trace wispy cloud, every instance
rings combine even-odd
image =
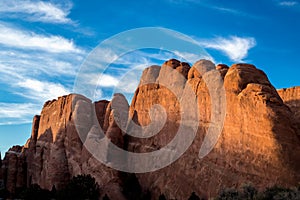
[[[173,34],[173,37],[176,37],[176,39],[186,41],[195,44],[199,46],[199,49],[204,48],[209,48],[217,50],[223,52],[230,59],[237,62],[241,61],[248,56],[248,51],[256,45],[256,41],[255,38],[251,37],[240,37],[236,36],[224,37],[219,37],[208,39],[203,39],[197,38],[192,36],[187,38],[180,35]],[[184,52],[177,52],[177,55],[183,55],[190,59],[192,61],[197,60],[197,54],[190,53]],[[214,61],[214,58],[210,56],[210,55],[206,53],[202,53],[201,58],[209,59],[210,60]],[[200,58],[200,54],[198,58],[199,60]]]
[[[9,124],[19,124],[31,122],[32,116],[39,113],[44,102],[50,99],[54,99],[60,96],[71,93],[72,84],[77,71],[86,53],[79,48],[71,41],[59,36],[50,36],[40,35],[0,24],[0,86],[7,89],[8,95],[18,96],[18,102],[22,101],[31,103],[12,103],[0,102],[0,125]]]
[[[256,45],[256,41],[254,38],[250,37],[244,37],[230,36],[232,37],[228,38],[219,37],[215,39],[205,40],[200,40],[199,44],[203,45],[204,47],[209,48],[215,49],[223,52],[224,53],[233,61],[239,62],[240,61],[247,57],[248,53],[248,51]]]
[[[56,98],[60,96],[69,94],[70,92],[71,91],[61,84],[45,81],[41,81],[34,79],[33,79],[27,78],[29,79],[22,80],[18,82],[14,85],[12,85],[22,89],[23,92],[18,94],[25,97],[29,99],[33,99],[38,101],[43,102],[47,100]]]
[[[73,78],[76,74],[83,59],[83,55],[65,54],[50,54],[46,52],[41,52],[17,50],[13,50],[5,48],[3,49],[0,48],[0,76],[3,81],[3,76],[7,75],[11,78],[16,77],[21,78],[29,76],[37,77],[42,75],[52,77],[64,77],[64,81],[68,78]]]
[[[182,52],[177,51],[173,52],[178,56],[179,56],[180,61],[181,60],[183,59],[191,63],[192,64],[199,60],[200,58],[200,56],[199,55],[187,52]],[[213,61],[211,62],[215,62],[214,58],[212,56],[208,55],[206,56],[201,56],[201,59],[207,59]]]
[[[279,2],[280,7],[281,6],[292,7],[298,4],[298,2],[296,1],[283,1]]]
[[[8,96],[12,95],[17,98],[17,102],[12,101],[8,102],[6,98],[0,98],[0,125],[30,123],[32,120],[33,115],[40,113],[42,106],[44,102],[70,93],[75,76],[86,53],[84,49],[76,45],[72,40],[60,35],[55,35],[47,33],[40,33],[33,31],[39,29],[24,29],[0,20],[0,84],[4,91],[6,91]],[[68,17],[72,6],[71,1],[57,1],[53,1],[31,0],[0,0],[0,17],[3,20],[10,18],[15,18],[19,20],[24,20],[32,22],[38,22],[56,24],[68,24],[75,25],[74,21]]]
[[[21,48],[24,49],[24,48],[41,50],[53,53],[65,53],[69,52],[78,53],[82,53],[82,50],[77,47],[76,46],[72,40],[69,40],[61,36],[57,36],[51,35],[48,36],[44,35],[40,35],[32,32],[21,30],[22,29],[13,28],[3,24],[0,24],[0,44],[17,48]]]
[[[82,75],[86,77],[85,78],[90,85],[95,85],[103,87],[114,87],[118,84],[119,80],[116,76],[116,75],[103,74],[91,73],[87,73],[89,74],[84,74]]]
[[[214,60],[214,59],[207,54],[202,53],[200,45],[197,50],[198,54],[184,51],[177,50],[172,52],[161,49],[151,50],[136,50],[118,57],[116,53],[112,48],[94,50],[92,55],[87,59],[86,64],[89,67],[83,67],[83,73],[76,79],[80,86],[78,87],[76,92],[80,93],[94,100],[99,100],[99,98],[105,98],[109,100],[112,97],[113,93],[122,93],[130,100],[138,85],[143,71],[147,67],[154,65],[162,65],[167,60],[173,58],[193,64],[196,61],[204,58]],[[181,40],[185,40],[187,38],[180,38]],[[109,68],[104,69],[105,67]]]
[[[237,10],[229,8],[216,6],[213,6],[212,8],[220,11],[234,14],[239,15],[243,14],[243,13]]]
[[[30,123],[32,119],[33,115],[40,113],[42,105],[45,101],[57,98],[59,96],[70,94],[72,86],[66,85],[68,81],[64,81],[63,84],[57,82],[56,80],[52,81],[48,81],[44,78],[45,74],[41,72],[36,72],[37,68],[20,68],[12,66],[8,66],[0,63],[0,84],[3,86],[8,88],[10,95],[19,96],[18,101],[31,102],[29,103],[8,103],[0,102],[0,125],[9,124],[15,124]],[[14,66],[20,65],[17,60]],[[39,80],[33,77],[38,77],[41,79]]]
[[[208,5],[208,7],[215,10],[220,12],[229,14],[242,17],[246,17],[254,19],[263,19],[261,18],[263,17],[256,15],[243,11],[231,8],[222,6],[218,6]]]
[[[68,23],[72,23],[72,20],[68,16],[72,7],[72,3],[63,4],[65,5],[59,4],[54,4],[50,2],[41,1],[25,0],[0,0],[0,12],[2,15],[7,14],[6,17],[12,17],[24,19],[31,21],[37,21],[51,23],[61,23],[65,24]]]
[[[6,103],[0,102],[0,125],[16,124],[29,123],[33,120],[32,119],[33,115],[40,113],[41,106],[36,104],[30,103]]]
[[[217,11],[221,13],[229,14],[233,15],[255,19],[262,19],[262,17],[253,14],[242,10],[223,6],[227,4],[220,4],[216,5],[215,3],[211,3],[210,1],[206,1],[200,0],[202,1],[196,0],[165,0],[168,2],[177,5],[191,6],[195,6],[196,5],[201,7],[206,8]]]

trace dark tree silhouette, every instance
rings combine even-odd
[[[162,194],[159,196],[159,200],[166,200],[166,198],[164,194]]]
[[[99,185],[96,183],[95,178],[91,177],[91,175],[79,175],[77,176],[72,178],[70,182],[66,187],[66,188],[59,192],[58,197],[58,199],[69,200],[80,200],[85,199],[94,200],[98,200],[99,198],[100,192]]]
[[[200,200],[200,198],[194,193],[196,192],[192,192],[192,193],[188,200]]]
[[[107,195],[106,193],[105,196],[104,195],[103,200],[110,200],[110,199]]]

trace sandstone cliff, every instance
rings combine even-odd
[[[292,87],[294,88],[282,89],[278,90],[278,92],[284,102],[291,110],[293,116],[292,117],[294,124],[295,131],[296,131],[299,137],[300,137],[300,97],[300,87]]]
[[[216,67],[224,78],[224,85],[226,93],[226,116],[223,131],[217,143],[212,152],[200,160],[197,156],[210,122],[211,112],[211,102],[208,89],[197,69],[193,67],[189,70],[187,82],[180,85],[180,89],[184,91],[186,87],[191,86],[196,93],[200,119],[199,128],[194,142],[185,154],[177,161],[168,167],[152,173],[138,174],[139,179],[143,187],[152,190],[156,197],[162,192],[170,198],[182,198],[194,191],[207,197],[215,196],[216,192],[225,187],[233,187],[250,182],[260,189],[276,184],[283,185],[296,184],[299,180],[300,161],[298,156],[300,152],[299,140],[292,125],[294,121],[291,117],[291,110],[284,104],[265,74],[252,65],[244,64],[235,64],[228,69],[225,65]],[[131,105],[131,111],[135,113],[138,123],[145,125],[149,122],[148,111],[153,104],[160,104],[168,109],[168,122],[162,130],[159,135],[142,143],[133,138],[128,143],[134,146],[133,151],[143,152],[148,149],[159,148],[168,143],[177,131],[180,113],[178,102],[167,89],[143,84],[136,92]],[[170,61],[164,64],[160,71],[149,68],[141,79],[154,78],[159,82],[161,77],[166,77],[165,68],[174,66]],[[175,65],[180,66],[180,62]],[[149,72],[153,72],[150,77]]]
[[[51,190],[54,185],[59,190],[67,184],[71,177],[81,174],[92,174],[104,192],[119,199],[123,199],[123,197],[117,176],[118,172],[103,165],[88,152],[84,147],[84,140],[80,140],[86,136],[91,129],[94,118],[92,114],[95,109],[101,125],[105,124],[105,129],[109,129],[113,123],[110,117],[110,105],[108,101],[101,101],[93,103],[88,99],[80,95],[71,95],[60,97],[56,100],[49,101],[45,103],[40,116],[33,117],[32,132],[30,139],[24,147],[14,147],[7,152],[3,164],[5,169],[6,187],[10,192],[14,192],[16,188],[33,184],[37,184],[46,189]],[[79,136],[74,123],[74,118],[79,118],[84,125],[84,127],[77,127],[82,130]],[[22,168],[22,164],[26,162],[26,168]]]
[[[27,184],[26,183],[26,164],[27,166],[26,159],[26,155],[25,150],[23,147],[19,146],[13,146],[13,147],[9,149],[9,151],[5,153],[5,158],[2,164],[3,166],[2,171],[5,185],[7,190],[11,192],[15,192],[15,188],[22,187]]]
[[[183,116],[188,115],[189,122],[197,120],[197,128],[195,137],[191,145],[183,155],[171,165],[153,172],[143,173],[137,173],[136,175],[144,191],[149,190],[152,194],[152,199],[158,199],[160,194],[164,194],[169,199],[185,199],[194,191],[200,196],[207,198],[215,196],[220,189],[227,187],[235,187],[250,182],[260,189],[277,184],[284,186],[291,186],[297,184],[300,180],[299,174],[300,168],[300,153],[299,126],[300,114],[299,110],[300,88],[294,88],[278,91],[272,86],[264,72],[249,64],[236,64],[230,67],[223,65],[215,65],[209,61],[200,60],[191,67],[186,63],[171,59],[161,66],[152,66],[144,70],[141,80],[130,105],[123,101],[124,97],[120,95],[116,95],[111,102],[101,101],[93,103],[88,99],[80,95],[73,94],[61,97],[56,100],[46,102],[40,115],[33,118],[32,133],[30,138],[24,147],[13,147],[6,155],[2,165],[6,188],[12,192],[18,187],[38,183],[42,188],[51,189],[54,184],[56,188],[61,188],[74,176],[80,174],[90,174],[95,177],[103,192],[113,199],[126,199],[122,193],[122,180],[118,171],[106,166],[97,159],[97,155],[88,151],[84,145],[98,145],[90,141],[103,138],[98,129],[102,129],[107,138],[119,148],[136,153],[145,153],[159,150],[172,141],[181,128]],[[213,101],[225,106],[226,112],[225,118],[221,133],[214,148],[206,155],[199,158],[199,149],[205,141],[205,137],[215,119]],[[222,91],[218,84],[217,74],[220,75],[224,88],[226,104],[221,103],[225,100],[212,95]],[[183,128],[187,140],[193,130],[188,122]],[[160,105],[164,110],[165,114],[151,110],[154,105]],[[128,135],[125,131],[145,136],[141,139]],[[121,106],[124,112],[119,114],[113,104]],[[100,152],[107,157],[107,164],[111,162],[108,152]],[[216,70],[203,75],[205,70],[212,67]],[[126,165],[130,164],[124,157],[120,157]],[[152,122],[166,122],[163,124],[153,125]],[[190,98],[186,99],[190,92],[194,94]],[[139,126],[145,127],[140,130]]]

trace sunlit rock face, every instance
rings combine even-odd
[[[194,142],[185,154],[173,164],[159,171],[137,175],[144,188],[152,190],[156,197],[163,193],[170,198],[184,198],[193,191],[207,198],[216,195],[219,190],[225,187],[236,187],[246,183],[251,183],[260,189],[276,184],[289,186],[296,184],[299,180],[300,161],[298,157],[300,151],[299,140],[293,125],[294,121],[291,110],[285,105],[275,89],[271,84],[264,72],[249,64],[235,64],[229,68],[225,65],[217,65],[216,69],[224,80],[224,86],[226,94],[226,115],[223,130],[215,147],[204,159],[198,159],[198,153],[210,124],[211,112],[211,101],[206,82],[199,71],[193,65],[189,70],[187,80],[179,82],[180,76],[168,80],[172,86],[176,84],[176,89],[184,91],[186,87],[192,87],[196,95],[197,107],[199,115],[199,128]],[[132,115],[138,124],[145,125],[149,124],[149,111],[152,105],[159,104],[165,107],[168,115],[167,123],[155,137],[141,141],[135,138],[130,138],[129,143],[130,150],[140,152],[159,149],[168,143],[174,137],[180,123],[180,103],[169,89],[152,84],[140,86],[136,92],[130,108]],[[156,81],[165,76],[162,68]],[[141,77],[144,82],[147,77],[156,77],[145,74]],[[201,61],[207,66],[213,63]],[[150,68],[146,71],[155,71]],[[174,62],[177,66],[180,62]]]
[[[299,126],[300,122],[300,87],[276,91],[269,81],[265,73],[250,64],[235,64],[230,67],[223,64],[216,65],[208,60],[201,60],[191,66],[187,63],[172,59],[159,66],[151,66],[145,69],[130,105],[125,100],[124,95],[116,94],[110,102],[103,100],[94,103],[82,95],[72,94],[45,103],[40,116],[35,116],[33,120],[31,137],[23,147],[14,147],[7,152],[2,163],[2,177],[8,190],[14,192],[17,187],[33,184],[38,184],[43,188],[51,190],[54,184],[57,189],[64,187],[72,177],[81,174],[91,174],[100,185],[102,194],[106,194],[112,199],[127,199],[123,194],[124,183],[118,171],[108,167],[97,159],[95,152],[90,152],[86,146],[94,145],[94,149],[98,149],[96,141],[105,137],[120,149],[136,153],[145,153],[159,150],[171,142],[182,125],[187,136],[193,131],[188,123],[182,121],[186,115],[190,121],[198,121],[195,138],[185,153],[177,160],[165,168],[152,172],[136,174],[143,191],[150,191],[153,199],[157,199],[162,193],[169,199],[187,199],[193,191],[204,198],[214,197],[222,188],[231,187],[237,187],[246,183],[251,183],[260,190],[275,184],[286,186],[294,186],[299,182],[300,160]],[[214,116],[212,108],[215,102],[224,103],[226,112],[223,127],[213,149],[206,154],[203,158],[199,158],[199,151],[204,141]],[[128,135],[126,131],[137,134],[152,135],[148,138],[139,138]],[[225,100],[214,94],[218,91],[224,91]],[[112,158],[108,152],[100,152],[107,156],[107,164]],[[127,157],[121,157],[123,164],[128,165]],[[120,113],[116,109],[116,104],[124,111]],[[160,106],[158,110],[152,111],[156,104]],[[137,130],[136,126],[144,127]],[[157,157],[157,163],[161,158]]]

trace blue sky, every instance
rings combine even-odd
[[[275,87],[280,88],[300,85],[298,61],[300,49],[300,2],[296,1],[272,0],[250,1],[187,0],[133,1],[83,1],[75,0],[71,1],[7,0],[0,0],[0,151],[4,151],[12,145],[17,144],[23,144],[30,135],[32,118],[35,114],[39,114],[45,101],[72,92],[74,81],[81,65],[88,54],[102,41],[116,34],[131,29],[145,27],[162,27],[174,30],[187,35],[202,45],[216,63],[225,63],[229,65],[236,62],[244,62],[253,63],[259,68],[264,70]],[[124,56],[120,61],[129,66],[134,66],[137,74],[141,74],[142,69],[151,64],[161,64],[164,60],[175,56],[168,52],[149,50],[141,50]],[[103,77],[97,84],[102,84],[104,89],[97,94],[96,99],[111,98],[109,91],[114,90],[122,74],[122,70],[116,70]],[[138,78],[134,78],[132,84],[122,85],[120,91],[130,95],[138,82]],[[188,60],[191,64],[198,59],[196,51]],[[113,56],[108,52],[107,56]]]

